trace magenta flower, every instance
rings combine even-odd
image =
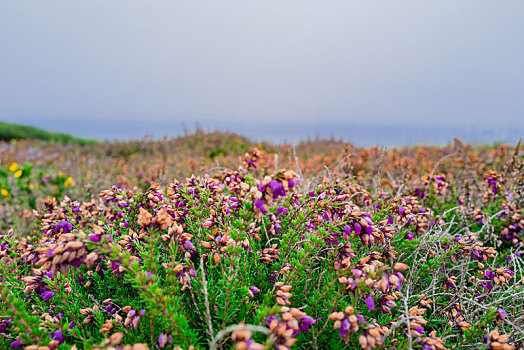
[[[93,234],[86,236],[94,242],[99,242],[101,240],[101,236],[96,234]]]
[[[54,292],[52,291],[47,291],[41,294],[41,295],[44,300],[48,300],[52,298],[54,296]]]
[[[260,199],[256,199],[254,204],[264,216],[265,214],[266,216],[267,212],[264,208],[263,202],[262,199],[258,198]]]
[[[309,316],[304,316],[300,321],[300,329],[304,332],[308,332],[311,325],[315,323],[316,322],[313,318]]]
[[[17,348],[22,346],[23,344],[21,340],[17,340],[13,342],[12,342],[10,346],[13,348]]]
[[[365,302],[368,307],[370,310],[374,310],[375,308],[375,306],[373,296],[374,295],[370,294],[365,298]]]

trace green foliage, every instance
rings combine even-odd
[[[0,140],[6,141],[24,139],[34,139],[58,143],[61,144],[92,145],[95,141],[74,137],[68,134],[62,133],[51,132],[38,128],[32,126],[9,123],[0,121]]]

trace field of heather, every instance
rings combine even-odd
[[[457,141],[443,147],[360,148],[335,140],[310,140],[294,145],[256,144],[236,134],[198,132],[174,139],[68,144],[26,140],[0,142],[0,348],[5,349],[230,349],[245,350],[278,349],[523,349],[524,339],[524,153],[519,145],[474,146]]]

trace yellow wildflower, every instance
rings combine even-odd
[[[67,181],[70,185],[74,185],[74,181],[72,177],[68,177]]]
[[[14,175],[14,177],[18,178],[22,176],[23,173],[22,170],[17,170]]]
[[[29,184],[31,185],[29,186],[31,190],[34,190],[35,186],[33,184]]]
[[[18,170],[18,164],[15,162],[14,162],[9,166],[9,170],[13,172],[17,170]]]
[[[63,185],[65,185],[63,186],[67,188],[69,186],[69,182],[68,181],[64,181]]]
[[[8,192],[6,189],[1,189],[0,194],[1,192],[1,195],[5,197],[8,196],[9,193]]]

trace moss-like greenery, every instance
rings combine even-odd
[[[0,121],[0,140],[8,141],[22,139],[33,139],[54,142],[61,144],[66,144],[89,145],[95,143],[95,141],[81,138],[74,137],[70,134],[62,133],[50,132],[46,130],[26,125],[21,125]]]

